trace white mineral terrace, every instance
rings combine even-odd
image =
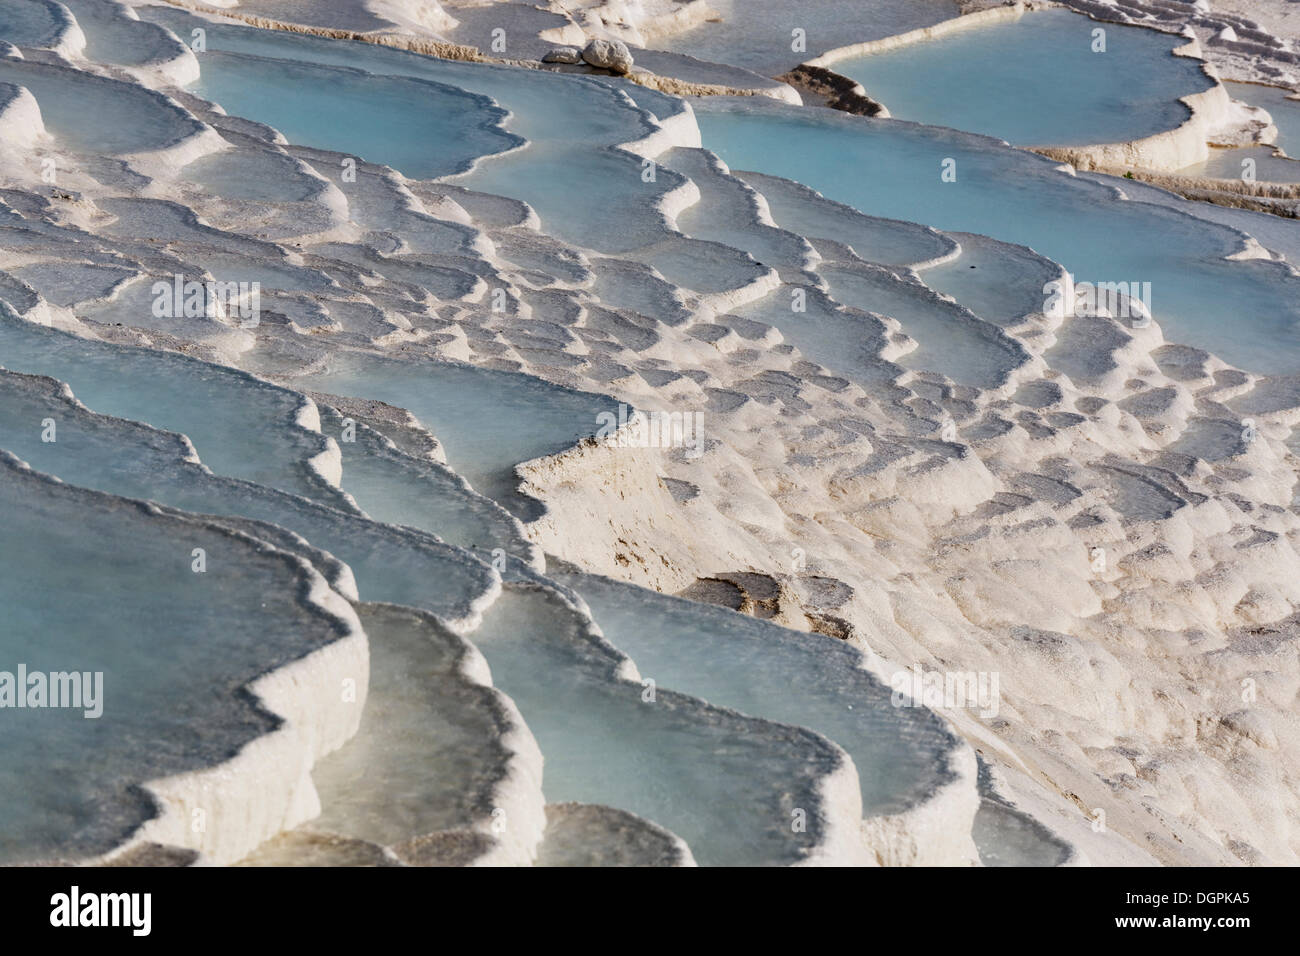
[[[1283,1],[1085,0],[1007,5],[923,0],[818,8],[793,26],[774,0],[500,3],[418,0],[6,0],[0,7],[0,766],[0,864],[185,862],[252,866],[1271,865],[1300,863],[1299,623],[1300,231],[1287,176],[1300,153],[1300,37]],[[1259,182],[1235,183],[1243,159],[1256,163]]]

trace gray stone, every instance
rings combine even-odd
[[[583,62],[583,54],[576,47],[554,47],[541,58],[543,63],[578,64]]]

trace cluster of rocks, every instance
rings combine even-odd
[[[622,41],[597,38],[590,41],[582,50],[567,46],[554,48],[546,53],[541,60],[545,63],[576,64],[585,63],[590,66],[611,71],[616,74],[624,75],[630,72],[633,65],[633,58],[627,46]]]

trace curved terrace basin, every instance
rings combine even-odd
[[[605,804],[643,816],[681,836],[702,865],[768,865],[797,863],[825,834],[820,814],[809,811],[808,832],[793,832],[789,822],[794,808],[816,806],[819,782],[835,768],[837,757],[826,741],[809,731],[746,717],[657,686],[653,700],[648,700],[642,682],[622,676],[625,658],[591,632],[589,621],[562,602],[554,591],[509,586],[489,610],[482,625],[469,636],[489,661],[494,683],[515,701],[545,755],[543,790],[549,802],[573,800]]]
[[[880,354],[886,345],[884,326],[877,320],[860,312],[847,310],[823,296],[808,293],[805,308],[801,313],[790,309],[792,287],[783,286],[770,295],[733,311],[735,315],[774,326],[780,330],[783,340],[795,346],[806,357],[833,372],[860,384],[896,376],[899,371],[897,366],[881,361]]]
[[[1037,866],[1043,867],[1060,865],[1070,857],[1070,849],[1040,822],[1017,809],[995,791],[987,763],[980,759],[978,770],[978,787],[982,798],[972,829],[972,836],[978,848],[981,862],[985,867]]]
[[[69,0],[64,5],[69,7],[86,36],[85,54],[89,59],[129,67],[153,65],[184,57],[187,49],[181,40],[153,24],[143,23],[128,16],[124,8],[111,0]]]
[[[409,526],[428,532],[453,545],[488,552],[499,547],[517,556],[528,556],[533,550],[524,540],[518,522],[498,504],[471,491],[464,480],[445,465],[404,454],[378,432],[327,407],[321,409],[322,431],[338,441],[343,463],[343,487],[371,519],[385,523]]]
[[[1005,382],[1010,372],[1026,358],[1013,341],[1004,337],[993,327],[979,321],[953,304],[926,295],[927,290],[899,281],[888,273],[832,267],[819,268],[819,273],[828,283],[831,295],[842,304],[898,319],[905,332],[918,342],[919,348],[898,360],[905,367],[941,372],[958,383],[993,389]]]
[[[606,807],[571,802],[547,806],[547,828],[535,865],[548,867],[633,866],[695,866],[689,850],[676,835],[631,813]]]
[[[43,47],[57,44],[65,35],[67,20],[59,15],[58,6],[49,0],[7,0],[0,12],[0,39],[21,47]]]
[[[985,799],[981,804],[971,833],[980,851],[980,861],[986,867],[1049,867],[1061,865],[1068,857],[1068,849],[1051,835],[1042,825],[1032,818],[996,801]]]
[[[65,146],[84,151],[117,154],[132,154],[163,148],[201,130],[203,125],[159,94],[136,85],[67,68],[18,60],[0,59],[0,81],[26,87],[38,100],[45,128]]]
[[[479,164],[462,182],[470,188],[524,200],[535,208],[549,232],[576,243],[609,252],[631,249],[665,236],[654,209],[663,193],[682,180],[662,169],[654,182],[643,182],[641,159],[611,147],[639,139],[655,130],[633,101],[609,83],[589,78],[441,60],[376,45],[208,24],[176,11],[147,9],[141,15],[181,30],[200,22],[208,31],[209,51],[201,60],[202,77],[193,90],[241,116],[277,127],[294,144],[333,149],[392,166],[409,177],[435,177],[467,168],[448,169],[438,158],[452,148],[441,140],[433,157],[428,156],[430,144],[412,136],[413,117],[423,117],[454,139],[473,126],[464,117],[453,123],[431,118],[428,100],[414,104],[402,95],[416,79],[456,87],[460,97],[488,96],[510,113],[503,124],[510,134],[494,131],[492,141],[476,143],[471,137],[462,148],[466,156],[498,154],[508,147],[528,143],[524,148]],[[263,94],[269,83],[282,91],[276,104]],[[345,104],[350,122],[337,122]],[[611,218],[620,222],[619,229],[608,229]]]
[[[1270,145],[1232,148],[1211,148],[1207,161],[1178,169],[1178,175],[1208,177],[1219,179],[1242,179],[1248,176],[1248,169],[1255,180],[1277,183],[1291,183],[1300,182],[1300,160],[1278,155]]]
[[[1230,148],[1212,148],[1206,161],[1178,170],[1183,175],[1230,179],[1239,179],[1251,172],[1256,180],[1283,183],[1300,182],[1300,100],[1292,99],[1289,91],[1276,87],[1255,84],[1226,82],[1225,86],[1231,98],[1268,111],[1278,132],[1273,145]],[[1278,148],[1286,155],[1277,155]]]
[[[1246,232],[1272,252],[1293,263],[1300,262],[1300,231],[1293,220],[1263,212],[1188,200],[1162,189],[1134,180],[1129,180],[1098,173],[1082,173],[1079,177],[1118,188],[1130,198],[1187,212],[1200,218]]]
[[[720,706],[817,730],[838,743],[853,757],[859,775],[864,815],[899,813],[925,798],[946,781],[945,758],[956,742],[931,710],[893,707],[890,689],[863,668],[860,652],[836,638],[795,632],[728,609],[708,606],[592,575],[560,573],[555,578],[586,600],[604,636],[636,661],[641,674]]]
[[[1282,149],[1289,156],[1300,161],[1300,99],[1293,98],[1296,94],[1278,87],[1255,84],[1228,82],[1224,86],[1232,98],[1269,111],[1278,132],[1274,145]]]
[[[359,607],[371,651],[370,691],[356,737],[315,766],[313,779],[321,796],[323,814],[312,823],[313,828],[390,845],[434,831],[468,826],[490,816],[506,750],[500,738],[510,724],[495,691],[470,681],[462,671],[467,644],[413,611],[389,605],[364,604]]]
[[[367,600],[386,601],[426,609],[453,626],[463,626],[492,585],[491,571],[465,553],[418,532],[382,525],[353,513],[244,481],[217,476],[184,455],[188,448],[181,436],[158,431],[141,424],[97,415],[71,404],[50,380],[0,374],[0,448],[7,449],[43,472],[83,487],[147,500],[201,514],[270,523],[289,530],[349,564],[355,585]],[[48,418],[56,422],[56,442],[43,442],[39,429],[21,427],[24,422],[42,423]],[[239,414],[245,428],[252,433],[275,423],[257,420],[253,404]]]
[[[1073,146],[1129,141],[1176,128],[1191,115],[1178,98],[1213,87],[1196,59],[1174,56],[1171,51],[1188,41],[1179,35],[1098,22],[1064,9],[1029,12],[1016,21],[981,26],[873,54],[835,61],[830,68],[858,82],[897,118],[989,134],[1018,145]],[[1095,30],[1104,30],[1105,52],[1093,52]]]
[[[485,99],[443,84],[399,77],[380,77],[335,66],[325,67],[210,50],[201,57],[201,77],[191,91],[222,105],[229,112],[274,126],[292,142],[349,153],[392,166],[413,177],[428,178],[467,171],[478,157],[512,148],[520,142],[496,126],[504,114]],[[278,95],[266,96],[267,89],[275,89]]]
[[[998,144],[988,138],[890,120],[871,120],[828,112],[799,111],[775,105],[721,99],[697,103],[696,112],[706,147],[715,150],[730,167],[794,179],[868,214],[921,222],[948,231],[973,232],[1024,245],[1063,265],[1081,282],[1151,282],[1152,313],[1170,339],[1206,348],[1240,367],[1267,373],[1300,369],[1300,279],[1282,264],[1263,260],[1225,261],[1243,248],[1243,234],[1154,205],[1120,200],[1113,189],[1060,172],[1052,161]],[[940,175],[945,158],[955,160],[956,182],[944,182]]]
[[[232,150],[203,156],[183,168],[185,178],[213,193],[228,198],[267,202],[288,202],[312,200],[321,193],[325,185],[322,181],[304,173],[296,162],[288,156],[268,151],[258,152]]]
[[[4,710],[4,759],[0,763],[0,863],[76,857],[109,851],[157,812],[141,783],[225,762],[253,739],[275,730],[281,721],[248,696],[246,687],[262,675],[347,635],[345,624],[314,603],[307,588],[320,580],[305,563],[197,519],[160,513],[140,503],[85,491],[23,469],[7,456],[0,456],[0,596],[6,622],[0,634],[0,670],[12,673],[23,663],[29,674],[59,672],[99,673],[98,716],[87,720],[87,707],[15,709]],[[206,573],[193,571],[192,552],[204,549]]]
[[[560,451],[599,430],[598,413],[612,409],[617,413],[617,403],[597,395],[565,389],[528,376],[445,363],[400,361],[362,354],[334,356],[326,370],[296,380],[296,385],[331,394],[380,400],[410,411],[445,443],[449,465],[478,491],[520,515],[532,515],[532,504],[516,492],[515,464]]]
[[[119,346],[88,340],[8,316],[0,308],[0,366],[15,372],[52,376],[68,383],[81,401],[100,413],[137,420],[187,435],[206,464],[216,472],[312,497],[329,496],[307,468],[306,461],[323,450],[324,440],[296,424],[302,397],[258,380],[238,370],[202,362],[174,353]]]
[[[922,282],[936,291],[949,295],[983,319],[1003,326],[1019,324],[1026,316],[1039,312],[1043,307],[1043,286],[1060,277],[1060,269],[1056,264],[1025,249],[973,234],[958,234],[952,237],[962,245],[959,258],[921,270]]]

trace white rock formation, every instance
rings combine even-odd
[[[597,38],[590,41],[582,51],[582,59],[591,66],[606,69],[618,74],[625,74],[630,72],[633,65],[633,58],[626,45],[622,41]]]

